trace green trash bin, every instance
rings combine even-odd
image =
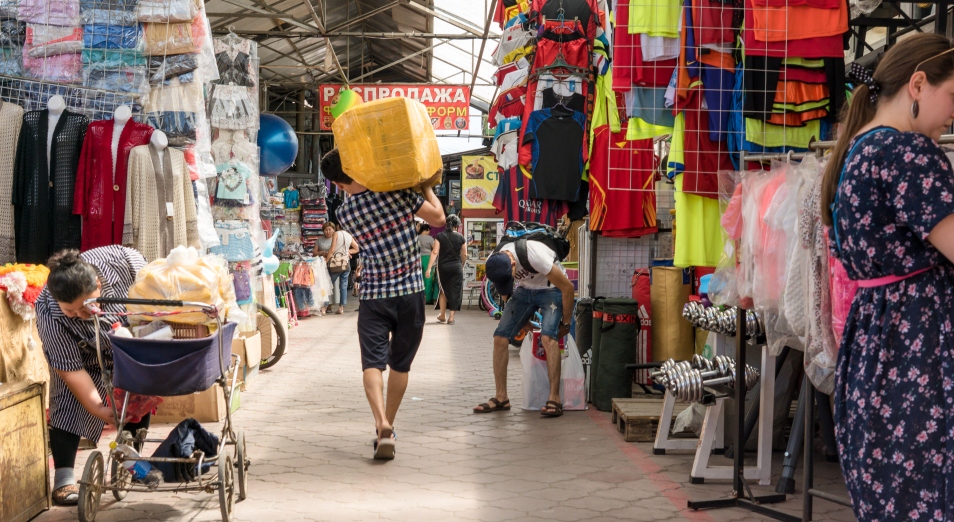
[[[594,319],[594,353],[597,336],[599,340],[599,360],[594,360],[595,370],[591,375],[591,401],[599,411],[608,411],[612,410],[612,398],[632,398],[633,371],[626,369],[626,365],[635,363],[639,322],[637,301],[629,298],[606,299],[599,303],[601,318],[599,327]]]
[[[602,323],[603,305],[605,298],[601,297],[593,298],[592,306],[591,339],[591,349],[592,351],[589,370],[589,376],[590,402],[593,402],[593,393],[597,379],[599,365],[600,349],[603,321]]]

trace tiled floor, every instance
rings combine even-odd
[[[396,426],[399,435],[397,460],[383,463],[371,460],[372,420],[361,385],[355,313],[306,319],[292,332],[289,353],[273,369],[263,372],[242,397],[242,406],[234,421],[246,433],[251,461],[249,498],[236,506],[236,521],[328,520],[390,520],[420,522],[432,520],[538,520],[741,521],[766,519],[742,510],[693,512],[686,509],[686,500],[725,496],[730,484],[688,485],[692,454],[651,456],[651,444],[625,443],[604,412],[569,412],[562,418],[544,419],[537,413],[522,410],[475,416],[470,409],[493,394],[490,335],[495,324],[485,313],[463,311],[454,327],[429,322]],[[173,521],[220,520],[217,496],[205,494],[131,494],[119,504],[106,495],[98,521],[153,520]],[[816,486],[843,493],[836,465],[818,463]],[[849,510],[816,500],[816,520],[854,520]],[[520,404],[520,361],[513,350],[510,367],[511,399]],[[76,509],[57,508],[38,517],[38,521],[74,520]],[[792,513],[801,513],[800,494],[781,506]],[[89,452],[82,452],[76,463],[80,474]],[[168,432],[171,426],[163,425],[157,431]],[[776,477],[781,455],[776,455]],[[769,493],[773,488],[752,488]]]

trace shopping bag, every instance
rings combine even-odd
[[[651,294],[649,268],[637,268],[631,280],[632,298],[638,302],[639,327],[637,341],[636,363],[641,364],[653,362],[652,337]],[[652,381],[649,375],[651,373],[649,369],[635,371],[635,383],[651,386]]]
[[[541,410],[545,405],[549,395],[549,381],[547,363],[545,359],[535,354],[535,343],[523,343],[520,353],[523,375],[523,387],[522,408],[528,410]],[[566,336],[561,369],[561,399],[564,411],[585,410],[585,375],[581,358],[575,342],[571,336]]]

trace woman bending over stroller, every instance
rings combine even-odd
[[[95,349],[95,323],[90,312],[83,302],[96,297],[126,299],[138,273],[146,264],[145,258],[136,250],[114,245],[89,250],[81,254],[76,250],[66,250],[53,255],[47,263],[50,270],[47,285],[36,302],[38,330],[51,371],[50,394],[50,444],[55,470],[53,500],[60,505],[75,505],[78,500],[78,489],[73,469],[81,436],[96,443],[99,439],[105,423],[114,424],[113,412],[105,400],[106,390]],[[125,318],[115,314],[125,312],[124,305],[102,305],[101,335],[105,336],[113,323],[127,324]],[[147,414],[140,422],[126,425],[126,429],[134,434],[139,428],[148,428],[150,418]],[[105,366],[112,368],[112,350],[107,342],[102,348]]]

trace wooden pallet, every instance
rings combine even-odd
[[[624,440],[628,442],[654,442],[664,400],[657,398],[617,398],[612,400],[612,421],[624,436]]]

